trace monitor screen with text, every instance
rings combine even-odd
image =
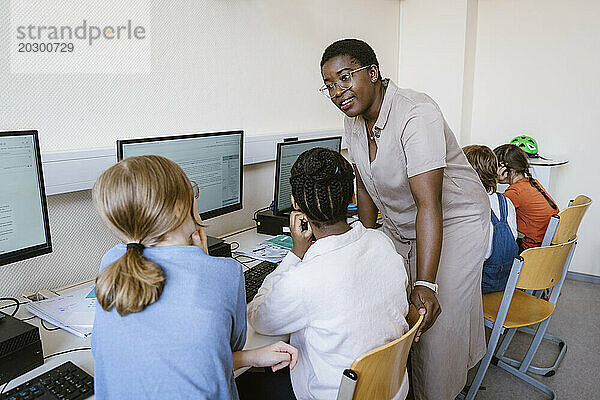
[[[37,131],[20,131],[16,132],[0,132],[0,265],[25,259],[51,251],[51,244],[45,193],[39,148],[37,137]]]
[[[275,211],[278,213],[286,212],[292,209],[291,196],[291,186],[289,180],[292,166],[303,152],[318,147],[326,148],[338,152],[341,150],[341,136],[336,137],[278,143],[277,152],[276,178],[275,187]]]
[[[201,217],[205,219],[242,209],[243,137],[243,131],[222,132],[138,139],[121,140],[117,142],[117,154],[119,160],[130,157],[145,155],[161,155],[177,163],[183,170],[191,181],[197,182],[199,189],[198,207]]]

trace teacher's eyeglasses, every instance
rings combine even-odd
[[[367,65],[351,71],[345,73],[340,76],[336,82],[324,84],[319,90],[326,98],[330,99],[336,97],[337,89],[336,91],[336,86],[340,88],[342,92],[349,89],[353,86],[353,82],[352,75],[357,72],[364,70],[373,66],[374,65]]]

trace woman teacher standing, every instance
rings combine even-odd
[[[365,227],[375,227],[378,209],[383,217],[384,232],[394,241],[397,251],[404,257],[412,289],[410,300],[425,316],[424,324],[418,333],[412,357],[412,386],[416,399],[454,399],[466,383],[467,371],[481,359],[485,352],[481,289],[482,266],[488,243],[490,212],[488,197],[477,175],[468,162],[435,102],[425,94],[398,88],[390,79],[382,79],[374,51],[367,43],[353,38],[332,43],[325,51],[321,61],[321,71],[325,85],[320,89],[344,114],[345,138],[356,174],[359,217]]]

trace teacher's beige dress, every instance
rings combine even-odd
[[[433,327],[423,334],[420,341],[414,344],[411,358],[412,368],[412,387],[416,398],[433,400],[454,399],[466,383],[467,370],[472,367],[483,357],[485,350],[481,287],[482,267],[487,248],[490,219],[490,207],[488,197],[477,175],[468,162],[436,103],[425,94],[399,88],[391,81],[383,80],[387,87],[381,109],[373,130],[378,148],[376,158],[370,163],[365,121],[361,117],[345,118],[345,137],[351,160],[357,167],[366,189],[383,216],[384,231],[394,242],[397,251],[405,258],[407,271],[411,285],[416,279],[416,242],[415,221],[417,209],[409,185],[408,178],[439,168],[444,168],[443,187],[443,243],[437,277],[439,288],[438,298],[442,312]]]

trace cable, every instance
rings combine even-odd
[[[21,304],[18,299],[14,298],[6,297],[2,297],[1,299],[0,297],[0,301],[11,301],[15,302],[16,307],[13,311],[11,315],[12,316],[14,316],[18,311]],[[5,305],[7,306],[3,306],[2,309],[13,306],[14,305]]]
[[[6,381],[6,383],[2,389],[1,391],[0,389],[0,395],[3,394],[6,388],[10,382],[9,380],[7,383]]]
[[[229,242],[231,243],[229,244],[233,246],[234,244],[237,245],[234,249],[232,246],[231,251],[233,251],[237,250],[240,246],[239,242],[235,241],[231,241],[233,242]]]
[[[44,320],[42,319],[40,319],[42,327],[48,331],[55,331],[61,329],[60,327],[50,328],[49,328],[44,324]]]
[[[52,354],[44,357],[44,361],[45,360],[52,357],[68,353],[73,352],[80,351],[84,351],[91,350],[91,347],[84,347],[82,348],[77,348],[71,349],[64,351]]]
[[[79,286],[85,284],[90,283],[95,281],[95,277],[94,279],[91,279],[80,282],[70,285],[60,288],[51,291],[54,293],[58,295],[60,294],[56,292],[61,292],[68,289]]]
[[[243,257],[249,258],[245,256],[238,256],[240,255],[232,257],[233,258],[240,263],[245,266],[249,268],[250,268],[250,264],[256,260],[251,259],[248,261],[243,261],[238,258]]]
[[[230,233],[219,237],[220,239],[224,239],[228,237],[236,235],[256,228],[255,226],[251,226],[251,227],[246,228],[236,231]]]
[[[22,321],[26,321],[30,320],[34,318],[36,318],[36,316],[34,315],[32,316],[27,318],[21,319],[19,320]]]
[[[267,210],[272,209],[274,202],[272,202],[271,205],[262,208],[255,211],[254,213],[253,220],[256,221],[257,221],[257,214],[262,211],[266,211]]]
[[[7,308],[12,307],[15,305],[13,304],[8,304],[10,305],[5,305],[0,307],[0,310],[3,309]],[[24,302],[19,302],[19,305],[27,304],[28,302],[26,301],[22,301]],[[10,298],[11,301],[13,301],[16,299]],[[0,299],[1,302],[3,300],[1,299]]]

